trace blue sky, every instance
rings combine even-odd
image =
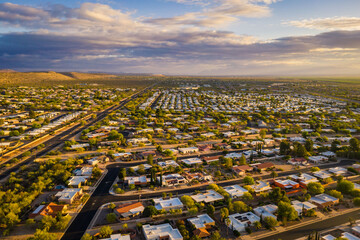
[[[45,1],[41,0],[21,0],[17,1],[0,1],[0,63],[2,67],[21,71],[42,70],[67,71],[91,71],[207,75],[358,75],[360,59],[360,1],[356,0],[130,0],[82,1],[60,0]]]

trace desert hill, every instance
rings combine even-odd
[[[4,71],[0,71],[0,84],[33,84],[47,82],[54,82],[63,81],[76,80],[99,79],[106,79],[115,78],[115,75],[96,73],[89,73],[67,72],[62,73],[50,71],[48,72],[17,72],[9,70],[10,71],[6,71],[2,70]]]

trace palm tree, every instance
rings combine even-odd
[[[231,221],[228,217],[227,219],[226,217],[225,222],[227,226],[227,236],[228,234],[228,230],[231,223]]]

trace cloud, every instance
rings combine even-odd
[[[293,21],[285,22],[285,24],[302,28],[305,28],[321,30],[360,30],[360,18],[354,17],[335,17],[333,18],[322,18],[303,20],[297,21]]]
[[[134,17],[132,12],[112,8],[106,4],[85,3],[76,8],[69,8],[62,5],[51,5],[46,8],[36,8],[20,5],[0,4],[0,15],[9,12],[16,17],[9,18],[1,17],[0,21],[7,24],[20,25],[28,31],[11,32],[0,35],[0,63],[3,68],[13,68],[19,70],[42,69],[57,70],[83,70],[137,72],[158,72],[176,74],[234,74],[271,73],[278,74],[288,72],[294,73],[319,67],[320,71],[324,71],[328,65],[328,73],[341,71],[340,65],[348,73],[360,72],[355,63],[360,63],[360,31],[332,31],[310,36],[287,37],[262,41],[252,36],[240,35],[230,31],[217,30],[207,27],[195,27],[200,26],[213,26],[213,22],[226,22],[247,12],[245,4],[255,4],[266,9],[268,4],[275,1],[249,1],[217,0],[218,5],[203,9],[201,18],[190,12],[177,21],[189,21],[189,24],[179,24],[179,26],[155,24],[144,19]],[[232,4],[240,4],[237,8],[231,9]]]
[[[148,22],[150,23],[167,26],[172,25],[191,25],[203,27],[214,27],[226,25],[237,20],[240,17],[249,17],[253,18],[270,16],[271,11],[268,5],[277,1],[275,0],[214,0],[205,2],[203,1],[195,1],[198,2],[207,3],[205,8],[198,12],[192,12],[188,13],[178,16],[166,18],[149,19]]]

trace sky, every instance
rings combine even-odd
[[[304,76],[308,75],[337,76],[358,76],[360,72],[360,0],[102,0],[46,0],[0,1],[0,68],[21,71],[68,71],[126,73],[147,73],[173,75],[201,75]]]

